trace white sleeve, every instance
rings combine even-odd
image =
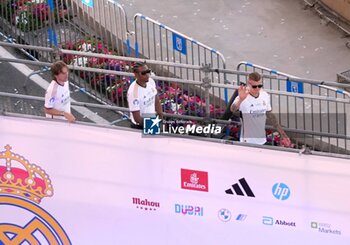
[[[140,102],[139,98],[136,97],[134,93],[135,91],[134,92],[135,87],[133,86],[131,86],[128,91],[128,100],[129,110],[132,111],[140,111]]]
[[[157,87],[155,82],[152,78],[152,86],[154,90],[153,89],[154,93],[154,96],[157,96],[158,94]]]
[[[267,100],[266,103],[267,101],[266,110],[267,111],[271,111],[272,110],[271,103],[270,95],[266,93],[267,97],[266,95]]]
[[[53,108],[55,104],[56,98],[56,93],[53,93],[53,91],[54,85],[53,87],[51,83],[46,91],[45,96],[45,108]]]

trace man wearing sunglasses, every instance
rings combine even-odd
[[[286,147],[291,147],[291,141],[279,124],[275,116],[271,111],[271,107],[270,96],[263,90],[263,86],[260,73],[254,72],[248,75],[248,80],[247,85],[241,85],[238,89],[238,95],[230,107],[232,112],[240,111],[241,117],[241,126],[240,141],[250,143],[263,145],[266,144],[266,133],[265,129],[266,121],[266,116],[271,125],[275,127],[281,136],[281,144]]]
[[[151,71],[148,67],[145,62],[136,62],[133,67],[133,72],[135,75],[136,80],[130,84],[127,95],[129,108],[131,112],[130,118],[131,122],[131,127],[141,129],[143,128],[143,114],[158,114],[162,119],[163,115],[162,109],[159,98],[157,94],[157,90],[155,82],[152,78],[150,78]]]

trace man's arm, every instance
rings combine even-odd
[[[240,104],[242,103],[242,102],[239,97],[236,97],[236,98],[232,104],[231,104],[230,108],[231,112],[234,112],[232,113],[239,111]]]
[[[141,116],[140,111],[133,111],[131,112],[136,123],[142,126],[143,124],[143,118]]]
[[[44,109],[45,113],[50,115],[57,116],[62,116],[66,118],[69,122],[73,122],[77,119],[70,113],[66,112],[57,110],[57,109],[52,108],[48,108],[44,107]]]
[[[129,110],[132,115],[135,122],[137,124],[142,126],[143,124],[143,118],[141,117],[140,108],[140,102],[139,98],[135,97],[134,94],[134,89],[131,84],[128,90],[127,97]],[[133,82],[136,83],[136,81]]]
[[[289,138],[288,137],[287,135],[278,122],[278,121],[275,115],[270,111],[268,111],[267,114],[267,120],[268,124],[273,126],[280,134],[282,137],[283,138],[287,138],[285,137]]]
[[[157,94],[155,97],[155,109],[157,113],[162,120],[163,117],[163,113],[159,97]]]

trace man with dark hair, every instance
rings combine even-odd
[[[148,67],[145,62],[138,62],[134,64],[133,71],[135,75],[136,80],[130,84],[127,95],[129,108],[131,112],[130,118],[131,120],[131,127],[136,128],[142,129],[143,125],[143,114],[158,114],[162,119],[163,113],[159,98],[157,94],[157,90],[156,85],[154,80],[150,77],[151,71]]]
[[[238,95],[230,107],[232,112],[241,111],[241,130],[240,141],[250,143],[263,145],[266,144],[266,133],[265,129],[266,121],[266,115],[271,124],[277,129],[281,136],[281,144],[288,147],[291,145],[291,141],[286,134],[277,121],[275,115],[271,112],[272,108],[271,107],[270,96],[262,89],[263,85],[261,79],[261,74],[254,72],[249,74],[246,86],[242,85],[238,88]]]
[[[65,119],[71,122],[75,122],[75,117],[71,114],[70,95],[68,78],[69,70],[67,65],[62,61],[58,61],[53,63],[51,67],[51,71],[53,79],[46,91],[45,98],[45,103],[44,110],[46,114],[46,117],[58,119]]]

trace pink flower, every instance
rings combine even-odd
[[[192,96],[188,98],[188,102],[190,102],[194,103],[195,99],[194,96]]]

